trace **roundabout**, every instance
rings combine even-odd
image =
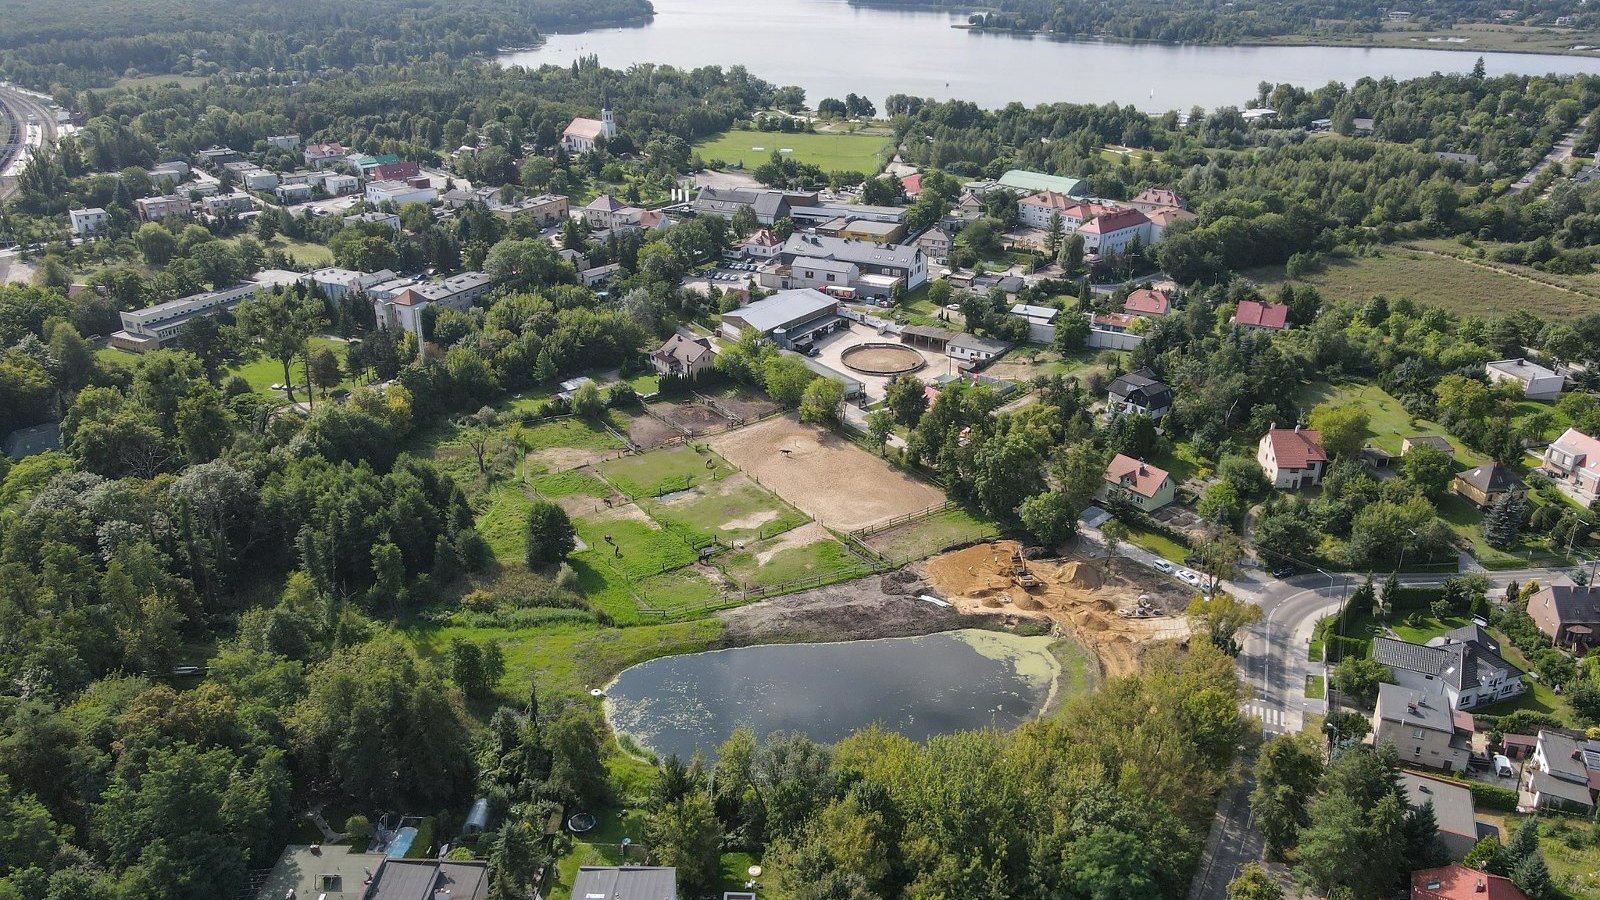
[[[901,344],[882,342],[868,342],[849,347],[840,355],[840,362],[849,369],[866,375],[891,376],[914,372],[924,367],[926,363],[922,355],[913,348]]]

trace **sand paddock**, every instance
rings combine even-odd
[[[849,531],[946,502],[941,490],[893,469],[887,462],[852,443],[813,426],[802,424],[789,415],[715,436],[707,442],[718,453],[768,489],[830,528]]]
[[[692,435],[699,435],[716,428],[726,427],[729,423],[727,419],[712,409],[693,401],[663,402],[650,403],[648,409],[655,415]]]

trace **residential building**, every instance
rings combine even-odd
[[[677,900],[676,869],[669,867],[640,866],[610,867],[580,866],[572,884],[571,897],[586,900]]]
[[[384,180],[376,177],[374,173],[379,167],[393,165],[402,162],[399,156],[395,154],[384,154],[375,156],[364,154],[354,154],[346,159],[357,173],[363,177],[374,180]]]
[[[1175,486],[1168,472],[1140,460],[1118,453],[1107,467],[1097,497],[1103,502],[1117,502],[1126,503],[1148,513],[1172,503],[1175,497]]]
[[[1258,442],[1258,463],[1275,489],[1300,489],[1320,484],[1329,457],[1321,445],[1319,433],[1296,426],[1292,429],[1273,427]]]
[[[1091,329],[1087,343],[1089,347],[1128,350],[1138,347],[1142,342],[1144,337],[1139,333],[1139,324],[1143,321],[1142,317],[1135,316],[1124,313],[1095,314],[1091,319]]]
[[[1268,330],[1284,330],[1287,326],[1289,309],[1285,304],[1273,303],[1265,303],[1249,300],[1241,300],[1231,321],[1240,326],[1253,329]]]
[[[171,160],[160,163],[149,170],[148,174],[153,182],[168,180],[173,187],[189,179],[192,169],[188,162],[181,160]]]
[[[741,249],[746,256],[758,259],[771,259],[778,255],[784,243],[783,239],[770,229],[761,227],[743,242]]]
[[[487,900],[489,889],[489,874],[487,864],[479,860],[413,859],[385,857],[374,873],[361,900]]]
[[[579,210],[579,215],[592,230],[611,230],[616,227],[618,213],[627,208],[625,204],[609,194],[601,194]]]
[[[265,140],[268,145],[277,149],[288,150],[296,149],[300,144],[300,135],[288,134],[286,135],[280,135],[268,136]]]
[[[342,145],[336,142],[326,142],[307,145],[302,152],[303,162],[314,169],[323,169],[337,166],[346,156],[348,152]]]
[[[847,220],[857,228],[865,228],[865,223],[900,224],[904,221],[906,207],[881,206],[822,200],[817,194],[785,194],[789,216],[798,228],[804,229],[809,228],[819,229],[837,220]],[[874,239],[872,232],[862,232],[868,235],[868,239]]]
[[[213,169],[220,169],[229,163],[241,162],[244,158],[242,154],[230,148],[222,147],[199,151],[197,156],[202,166]]]
[[[700,190],[691,204],[692,211],[700,215],[716,214],[731,220],[739,209],[747,207],[752,209],[760,225],[770,226],[779,219],[788,217],[789,211],[788,195],[783,191],[734,188],[704,187]]]
[[[542,194],[537,196],[519,199],[510,203],[491,202],[486,205],[489,211],[498,217],[509,220],[518,216],[525,216],[546,227],[558,224],[565,221],[569,214],[568,197],[551,194]]]
[[[1498,643],[1477,625],[1469,625],[1420,644],[1381,636],[1373,638],[1372,659],[1388,667],[1396,684],[1414,690],[1432,693],[1441,691],[1454,709],[1473,709],[1521,695],[1525,691],[1524,672],[1500,656]]]
[[[187,322],[199,317],[212,316],[231,309],[260,290],[275,285],[251,280],[223,289],[198,294],[139,310],[119,313],[122,330],[112,335],[111,342],[113,346],[140,353],[159,349],[164,342],[170,342]]]
[[[1111,207],[1086,203],[1078,198],[1062,193],[1046,190],[1023,198],[1018,201],[1018,221],[1025,226],[1038,229],[1048,229],[1053,216],[1060,216],[1064,232],[1069,234],[1077,230],[1087,218],[1115,210]]]
[[[848,288],[860,280],[860,269],[855,265],[848,262],[826,258],[796,257],[788,266],[789,274],[787,279],[789,288]]]
[[[785,290],[766,298],[723,314],[721,322],[721,333],[728,339],[737,340],[745,330],[753,330],[771,339],[782,348],[792,349],[808,347],[817,335],[832,332],[845,321],[838,316],[838,300],[817,290],[807,288]]]
[[[431,187],[417,187],[402,181],[374,181],[367,185],[365,196],[367,201],[376,205],[388,202],[398,205],[412,202],[430,204],[436,200],[438,195],[437,190]]]
[[[476,300],[488,293],[492,286],[492,278],[487,273],[471,271],[445,278],[437,282],[409,286],[388,297],[375,296],[372,301],[379,329],[400,328],[419,334],[422,311],[431,305],[461,311],[471,308]]]
[[[388,227],[397,232],[402,229],[402,223],[398,214],[378,211],[368,211],[361,213],[349,215],[342,218],[342,223],[346,226],[365,224],[382,225]]]
[[[1146,213],[1161,208],[1167,208],[1188,209],[1188,203],[1186,199],[1174,191],[1166,188],[1147,188],[1129,202],[1129,205]]]
[[[278,201],[283,204],[302,203],[312,198],[314,191],[313,186],[309,183],[297,183],[293,184],[280,184],[273,190]]]
[[[1008,171],[996,182],[995,187],[1033,194],[1044,190],[1081,198],[1087,196],[1090,186],[1085,180],[1024,170],[1013,169]]]
[[[617,128],[613,114],[609,108],[604,108],[601,114],[601,119],[574,118],[562,134],[561,143],[566,150],[573,153],[585,153],[594,149],[600,140],[609,140],[617,136]]]
[[[1600,742],[1573,737],[1556,731],[1540,730],[1533,755],[1524,767],[1520,790],[1531,797],[1531,803],[1520,804],[1540,809],[1570,810],[1588,814],[1594,811],[1596,790],[1600,790]]]
[[[1103,255],[1111,253],[1124,254],[1130,245],[1136,242],[1146,245],[1151,243],[1150,221],[1143,213],[1130,208],[1101,214],[1078,228],[1076,233],[1083,237],[1085,252]]]
[[[1492,462],[1456,473],[1452,486],[1452,491],[1480,508],[1487,508],[1508,494],[1522,494],[1525,487],[1512,470],[1497,463]]]
[[[591,288],[597,287],[608,282],[620,272],[621,266],[617,263],[610,263],[580,270],[578,274],[580,282],[585,286]]]
[[[1385,682],[1379,686],[1379,694],[1372,720],[1373,744],[1390,743],[1397,748],[1401,765],[1442,769],[1446,772],[1464,771],[1471,753],[1470,744],[1473,726],[1470,714],[1452,709],[1442,694],[1414,690]]]
[[[947,341],[946,355],[960,363],[963,370],[978,370],[1007,352],[1014,346],[1008,342],[978,336],[968,333],[957,333]]]
[[[1408,772],[1401,772],[1399,776],[1409,807],[1419,809],[1428,804],[1432,805],[1440,839],[1453,860],[1461,860],[1471,851],[1479,839],[1479,829],[1471,789],[1463,784]],[[1485,825],[1484,832],[1492,832],[1493,828]]]
[[[659,375],[694,378],[712,369],[715,358],[710,341],[703,337],[688,337],[681,333],[674,333],[651,357],[652,365]]]
[[[277,187],[281,181],[280,176],[272,172],[257,168],[243,174],[239,180],[247,190],[271,190]]]
[[[1520,357],[1512,359],[1492,361],[1485,365],[1485,374],[1492,383],[1508,382],[1519,385],[1527,398],[1535,400],[1552,400],[1559,396],[1565,387],[1565,377],[1551,369]]]
[[[1157,379],[1151,369],[1144,367],[1134,372],[1125,374],[1115,379],[1108,388],[1108,411],[1114,414],[1137,414],[1159,419],[1170,412],[1174,398],[1172,388]]]
[[[69,210],[69,217],[71,229],[74,235],[81,236],[86,236],[97,232],[106,221],[107,213],[103,208],[90,208]]]
[[[1166,315],[1170,310],[1170,301],[1166,294],[1160,291],[1144,288],[1131,292],[1124,302],[1123,307],[1125,312],[1132,315],[1151,317],[1158,317]]]
[[[381,162],[369,167],[363,167],[362,176],[374,181],[408,181],[418,178],[421,174],[420,165],[413,161],[397,161]]]
[[[880,246],[865,242],[798,233],[788,238],[779,252],[779,259],[787,265],[797,258],[829,259],[854,265],[860,272],[858,283],[851,285],[872,296],[887,296],[898,282],[908,291],[914,290],[927,280],[927,260],[921,249],[914,245]]]
[[[164,196],[138,199],[135,203],[141,221],[159,221],[171,217],[175,217],[187,219],[192,217],[193,208],[189,198],[172,195]]]
[[[324,191],[331,196],[342,196],[360,192],[361,188],[360,180],[357,176],[338,173],[329,173],[323,177],[321,182]]]
[[[385,854],[359,852],[346,845],[327,844],[323,845],[290,845],[285,848],[278,861],[254,894],[255,900],[285,900],[288,896],[305,900],[363,900],[373,872],[385,863]]]
[[[948,259],[953,242],[951,235],[945,229],[936,226],[928,229],[916,238],[914,242],[924,253],[928,258],[936,262],[942,262]]]
[[[1508,878],[1456,865],[1416,871],[1412,874],[1410,900],[1528,900],[1527,895]]]
[[[985,209],[983,199],[978,194],[971,190],[964,190],[954,205],[950,214],[950,218],[959,223],[970,222],[984,215]]]
[[[1600,494],[1600,440],[1570,427],[1555,441],[1548,446],[1543,455],[1541,471],[1587,503]]]
[[[1526,609],[1536,626],[1557,645],[1583,652],[1594,646],[1600,629],[1600,588],[1594,585],[1552,584],[1532,595],[1528,600]]]
[[[1189,210],[1175,207],[1162,207],[1144,212],[1151,224],[1150,241],[1153,245],[1162,242],[1170,229],[1178,223],[1198,219],[1198,215]]]
[[[207,213],[212,216],[220,216],[226,213],[239,213],[253,211],[256,207],[256,201],[251,195],[240,192],[205,198],[202,202]]]

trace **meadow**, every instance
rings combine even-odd
[[[695,151],[706,161],[721,160],[729,164],[738,164],[747,169],[753,169],[769,161],[773,152],[789,150],[783,156],[820,167],[824,171],[855,171],[870,175],[881,170],[888,141],[882,136],[835,133],[789,133],[748,130],[734,130],[695,146]]]

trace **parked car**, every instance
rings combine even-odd
[[[1497,776],[1507,778],[1514,777],[1514,769],[1511,760],[1507,757],[1501,754],[1495,754],[1493,758],[1494,764],[1494,771]]]
[[[1288,566],[1278,566],[1271,570],[1272,576],[1279,579],[1285,579],[1293,576],[1295,573],[1294,569]]]
[[[1200,565],[1201,561],[1200,557],[1195,554],[1190,554],[1185,556],[1183,561],[1185,565],[1193,567]]]
[[[1177,572],[1177,577],[1184,582],[1194,587],[1199,587],[1201,584],[1201,578],[1195,573],[1188,570],[1181,570]]]
[[[944,305],[946,310],[959,312],[961,308],[960,304],[952,303]]]
[[[1156,570],[1165,574],[1172,574],[1175,569],[1174,565],[1170,562],[1164,559],[1157,559],[1152,565]]]

